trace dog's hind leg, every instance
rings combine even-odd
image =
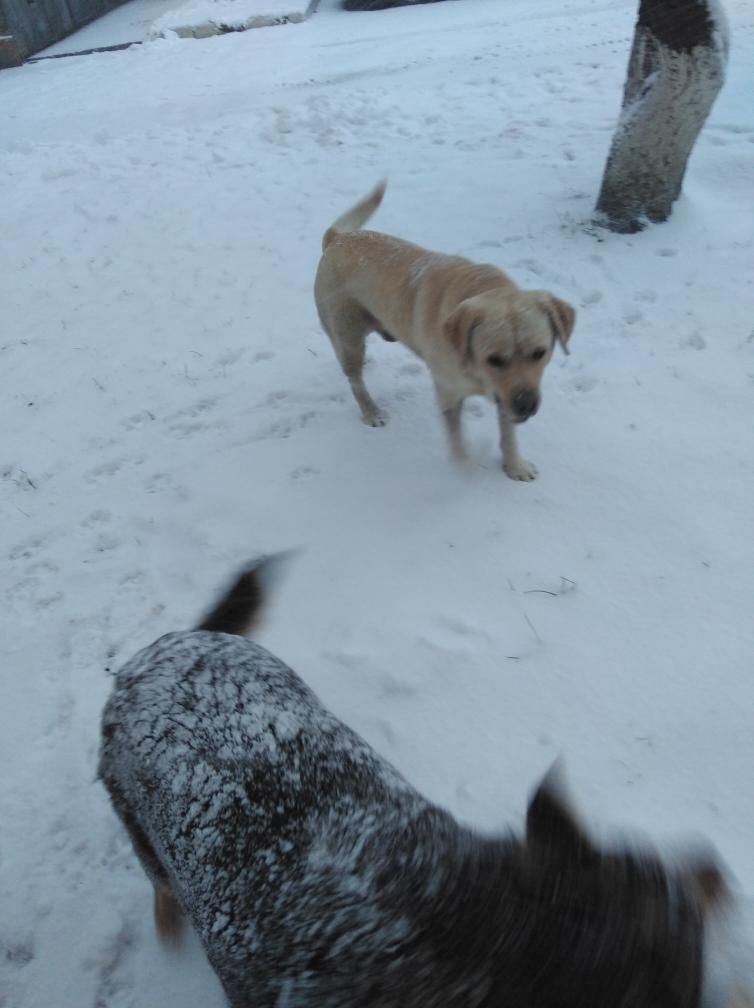
[[[153,904],[153,912],[156,931],[161,941],[168,945],[176,945],[180,941],[183,927],[183,910],[173,894],[168,877],[153,848],[140,826],[130,817],[129,821],[123,820],[131,838],[134,850],[151,881],[154,889]]]
[[[154,902],[153,907],[155,926],[161,941],[167,944],[176,944],[180,941],[183,925],[183,911],[169,887],[165,887],[162,883],[154,883]]]
[[[327,318],[321,315],[322,325],[330,338],[342,369],[348,380],[355,399],[360,408],[363,420],[367,425],[375,427],[384,426],[386,419],[385,414],[376,404],[367,390],[362,377],[364,362],[366,337],[375,327],[374,319],[357,304],[341,304],[329,313]]]
[[[160,940],[168,944],[176,944],[181,936],[183,921],[183,911],[173,894],[168,876],[145,832],[141,826],[129,803],[113,780],[106,780],[106,785],[110,795],[113,807],[129,835],[135,852],[144,870],[154,886],[154,917],[156,929]]]

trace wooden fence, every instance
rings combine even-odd
[[[117,6],[123,0],[0,0],[0,67],[19,64],[24,59],[59,40]]]

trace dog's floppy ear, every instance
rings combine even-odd
[[[545,776],[534,793],[528,806],[526,822],[526,846],[532,853],[542,855],[549,861],[573,864],[585,864],[597,858],[598,854],[572,810],[564,793],[563,773],[557,762]]]
[[[465,362],[469,361],[472,357],[473,330],[481,319],[481,308],[474,303],[473,299],[466,299],[459,304],[453,312],[449,315],[444,324],[445,335],[453,348]]]
[[[724,908],[730,902],[730,889],[727,882],[724,869],[714,854],[709,853],[703,858],[697,858],[688,871],[688,876],[699,904],[705,913],[713,913]]]
[[[574,308],[568,303],[547,291],[540,291],[537,298],[540,305],[547,315],[552,329],[554,338],[559,342],[564,352],[569,353],[567,345],[575,324],[576,313]]]

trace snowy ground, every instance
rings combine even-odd
[[[303,545],[270,611],[261,640],[301,673],[323,699],[433,798],[482,828],[520,824],[528,790],[557,754],[564,754],[575,794],[595,832],[646,831],[662,843],[697,832],[716,844],[744,891],[754,896],[753,550],[754,218],[754,21],[748,0],[728,0],[733,39],[729,79],[692,159],[682,200],[669,223],[635,237],[596,236],[586,228],[620,101],[635,0],[464,0],[376,14],[345,14],[327,5],[307,23],[197,41],[156,41],[126,52],[39,63],[1,74],[0,431],[2,702],[0,706],[0,1006],[10,1008],[220,1008],[220,991],[196,944],[168,957],[152,937],[149,888],[95,778],[99,715],[114,667],[162,632],[189,626],[236,563],[257,552]],[[450,466],[426,371],[401,348],[375,340],[367,381],[391,415],[384,430],[364,427],[315,315],[310,289],[324,227],[384,173],[391,183],[375,225],[432,247],[498,263],[523,284],[548,287],[580,308],[570,358],[557,357],[546,376],[542,411],[521,430],[522,449],[542,473],[533,485],[510,482],[499,472],[493,410],[482,402],[466,412],[475,462],[463,473]]]

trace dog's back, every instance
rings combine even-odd
[[[372,874],[363,864],[383,845],[383,834],[398,835],[430,806],[358,736],[330,714],[294,672],[259,645],[232,634],[202,629],[166,635],[140,652],[120,670],[103,715],[100,775],[158,893],[171,893],[193,923],[233,1005],[274,1005],[281,991],[296,978],[317,993],[317,955],[325,962],[331,948],[341,944],[344,962],[354,962],[345,949],[352,942],[368,952],[363,936],[374,933],[378,950],[402,937],[391,910],[382,923],[373,897],[384,862]],[[252,621],[265,596],[256,572],[246,571],[201,625],[241,628]],[[329,963],[328,989],[337,984],[337,965]],[[341,980],[353,990],[351,967]]]

